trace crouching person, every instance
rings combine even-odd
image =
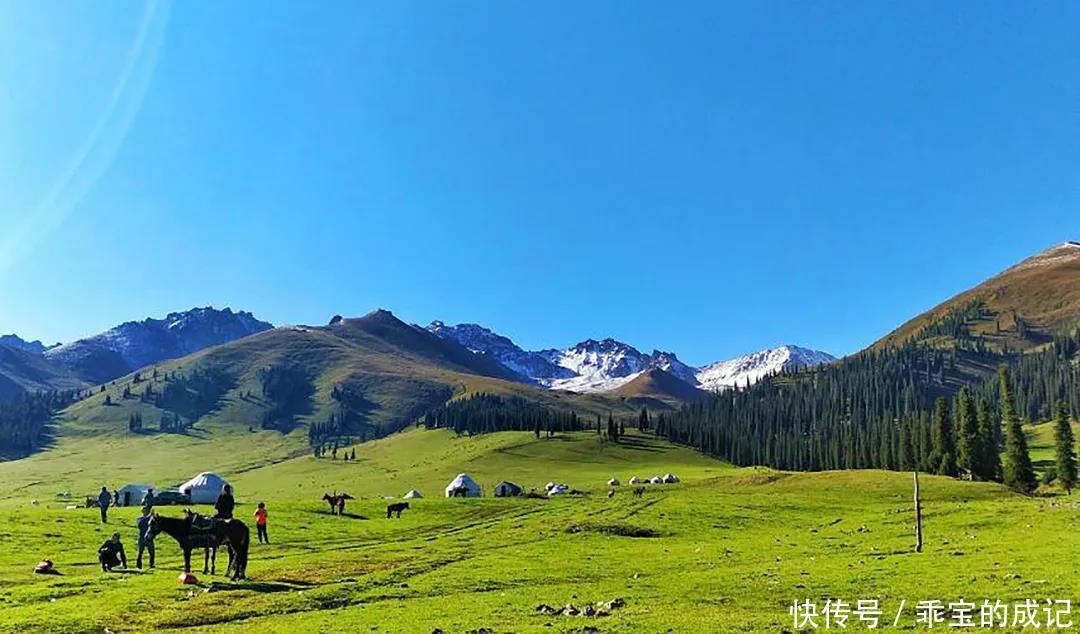
[[[113,568],[120,567],[127,567],[126,555],[120,537],[120,533],[114,533],[110,539],[105,541],[98,550],[99,558],[100,563],[104,572],[110,572]]]

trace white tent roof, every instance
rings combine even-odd
[[[631,484],[637,484],[641,483],[641,479],[636,476],[632,476],[629,480],[628,482]]]
[[[471,496],[478,496],[480,492],[480,486],[466,473],[462,473],[455,477],[447,486],[445,490],[446,495],[450,496],[455,488],[465,487]]]
[[[562,495],[566,494],[569,490],[568,486],[564,484],[557,484],[551,488],[548,492],[549,497],[552,496]]]
[[[203,472],[181,485],[178,489],[183,493],[188,494],[191,498],[193,503],[214,503],[225,485],[229,483],[215,473],[211,472]]]
[[[675,483],[679,482],[679,478],[672,473],[668,473],[663,477],[664,483]]]
[[[417,499],[423,497],[419,491],[415,489],[411,490],[402,497],[405,499]]]
[[[150,489],[158,490],[153,484],[141,483],[129,483],[117,490],[122,494],[127,491],[143,493]]]
[[[650,483],[655,484],[661,484],[664,482],[663,479],[658,476],[653,476],[649,481]]]
[[[611,478],[607,483],[608,485],[613,486],[617,486],[620,484],[618,479],[614,478]]]

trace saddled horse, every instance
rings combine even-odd
[[[215,549],[223,545],[228,548],[232,580],[245,579],[250,539],[248,527],[241,520],[212,520],[206,528],[197,526],[195,513],[185,510],[185,518],[171,518],[154,513],[149,521],[147,532],[151,539],[163,531],[177,541],[183,551],[185,572],[191,572],[191,552],[195,547],[209,548],[212,543]]]
[[[335,514],[343,515],[345,510],[345,500],[355,499],[347,493],[336,494],[326,494],[321,498],[329,504],[331,514]]]

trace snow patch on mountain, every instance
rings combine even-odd
[[[832,355],[796,346],[783,346],[696,368],[680,361],[674,353],[655,350],[648,355],[630,345],[611,338],[585,340],[566,349],[524,350],[508,338],[477,324],[447,325],[440,321],[433,321],[427,329],[440,337],[451,339],[475,353],[492,357],[509,369],[539,385],[552,389],[579,392],[606,392],[619,388],[650,369],[661,369],[693,386],[712,391],[749,385],[770,374],[802,367],[808,367],[836,360]]]
[[[716,391],[738,387],[744,387],[757,382],[766,376],[785,370],[811,367],[834,361],[836,358],[830,354],[797,346],[787,345],[756,352],[733,359],[710,364],[699,368],[695,376],[697,385],[705,390]]]
[[[126,322],[99,334],[46,350],[44,354],[45,358],[75,372],[79,375],[95,381],[109,380],[130,371],[168,359],[177,358],[213,346],[225,343],[272,328],[271,324],[260,321],[247,311],[233,312],[229,307],[222,310],[206,307],[171,313],[160,319],[149,318],[139,322]]]

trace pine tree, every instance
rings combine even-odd
[[[1015,399],[1010,384],[1007,366],[1002,366],[999,371],[999,376],[1002,420],[1005,428],[1005,457],[1003,467],[1003,480],[1006,485],[1017,491],[1028,493],[1034,490],[1037,484],[1021,422],[1016,411]]]
[[[1075,447],[1075,439],[1070,423],[1068,411],[1063,402],[1059,400],[1055,405],[1055,417],[1056,421],[1055,430],[1056,458],[1055,462],[1056,476],[1069,495],[1077,480],[1077,457]]]
[[[947,398],[940,397],[935,402],[931,438],[933,448],[928,466],[933,472],[940,475],[955,476],[957,472],[954,441]]]
[[[978,424],[968,386],[963,386],[957,396],[955,406],[956,456],[957,466],[962,472],[967,473],[974,481],[977,472],[980,455],[978,439]]]
[[[985,399],[980,398],[977,403],[976,416],[978,423],[978,441],[979,459],[977,463],[977,479],[984,481],[1000,481],[1002,469],[998,442],[1000,422],[997,417],[992,415]]]

